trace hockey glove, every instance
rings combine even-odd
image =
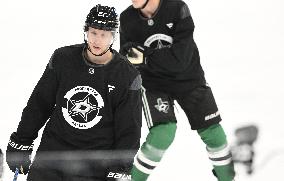
[[[114,169],[110,169],[110,172],[109,170],[106,177],[106,181],[131,181],[130,168],[126,169],[112,168]]]
[[[132,47],[134,47],[135,43],[133,42],[127,42],[129,43],[125,43],[122,47],[121,45],[119,53],[124,56],[126,56],[129,52]]]
[[[121,54],[127,57],[130,62],[137,67],[143,66],[143,65],[147,64],[147,56],[148,56],[153,53],[153,49],[150,48],[142,45],[137,44],[139,43],[130,42],[128,43],[127,43],[123,46],[122,46],[121,50]]]
[[[31,163],[31,161],[30,157],[33,150],[33,140],[27,139],[22,139],[18,137],[16,132],[15,132],[10,136],[10,140],[7,147],[6,154],[6,161],[11,171],[12,170],[14,173],[17,167],[20,171],[18,172],[21,174],[27,174],[29,170],[29,167]]]

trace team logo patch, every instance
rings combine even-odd
[[[69,124],[75,128],[80,129],[87,129],[91,128],[95,125],[101,120],[102,116],[99,115],[100,111],[100,109],[104,107],[104,103],[102,98],[100,94],[93,88],[88,86],[78,86],[68,91],[64,97],[66,100],[67,98],[66,108],[62,107],[62,112],[65,119]]]
[[[173,38],[172,37],[165,34],[155,34],[147,38],[145,42],[144,41],[144,46],[149,47],[156,48],[154,49],[159,49],[166,48],[166,47],[170,48],[173,42]]]
[[[160,112],[168,113],[169,106],[169,102],[167,101],[162,101],[161,97],[160,99],[159,97],[157,100],[157,105],[155,105],[155,108]]]
[[[109,92],[110,92],[115,89],[115,86],[111,85],[108,85]]]
[[[173,23],[169,23],[165,25],[170,29],[172,29],[173,25]]]

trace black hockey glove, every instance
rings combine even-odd
[[[143,66],[143,65],[147,64],[147,56],[148,56],[153,53],[153,49],[150,48],[139,44],[137,43],[131,42],[129,42],[122,46],[122,47],[120,51],[121,54],[127,57],[130,62],[137,67]]]
[[[126,56],[129,52],[129,50],[136,44],[133,42],[127,42],[129,43],[125,43],[122,47],[121,45],[119,53],[124,56]]]
[[[127,169],[113,168],[112,169],[108,169],[110,170],[108,171],[106,177],[106,181],[131,181],[130,168]]]
[[[31,163],[31,161],[30,157],[33,150],[33,140],[27,139],[22,139],[18,137],[16,132],[15,132],[10,136],[10,140],[7,147],[6,154],[6,161],[11,171],[15,172],[16,168],[18,168],[20,174],[27,174],[29,170],[29,167]]]

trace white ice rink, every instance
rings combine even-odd
[[[234,1],[222,0],[194,0],[190,1],[185,0],[188,4],[196,26],[194,37],[200,50],[201,62],[206,74],[206,78],[212,89],[223,119],[223,126],[230,142],[234,142],[234,130],[241,126],[249,124],[256,124],[260,131],[259,138],[256,143],[256,170],[252,176],[246,176],[242,167],[237,167],[238,174],[236,181],[272,181],[284,180],[284,133],[283,129],[284,123],[284,15],[283,9],[284,5],[283,0],[238,0]],[[31,0],[11,0],[9,1],[1,1],[0,6],[0,125],[0,148],[5,151],[11,132],[16,130],[23,109],[33,89],[41,75],[53,51],[59,47],[83,42],[83,25],[87,14],[91,8],[98,3],[115,6],[120,14],[131,2],[130,0],[51,0],[47,1]],[[196,132],[192,131],[182,110],[178,109],[177,115],[178,121],[178,128],[175,140],[160,164],[148,181],[215,181],[211,173],[211,164],[208,159],[205,147]],[[13,174],[5,163],[3,181],[13,181]],[[146,125],[143,125],[143,142],[147,134]],[[17,181],[24,181],[26,177],[21,175]],[[114,48],[118,49],[119,40],[117,39]]]

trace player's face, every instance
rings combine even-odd
[[[87,32],[87,36],[88,44],[91,50],[94,54],[100,54],[106,50],[107,49],[108,49],[113,40],[113,36],[111,32],[109,31],[102,30],[89,27],[89,29]]]
[[[134,8],[141,8],[146,2],[146,0],[132,0],[132,4]]]

